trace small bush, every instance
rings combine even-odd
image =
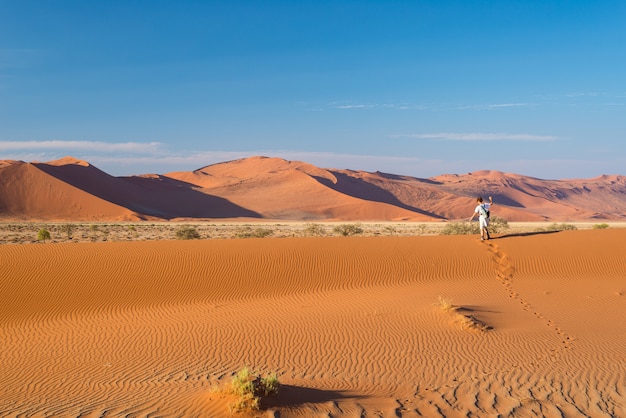
[[[478,234],[480,233],[479,224],[470,222],[454,222],[452,223],[447,223],[443,229],[441,230],[440,234],[445,235],[457,235]]]
[[[343,224],[335,227],[334,230],[335,233],[345,236],[349,236],[361,234],[364,232],[362,228],[357,224]]]
[[[326,235],[326,231],[324,227],[322,225],[311,223],[306,226],[305,231],[305,235],[310,236],[322,236]]]
[[[200,235],[196,229],[192,227],[186,226],[184,226],[175,231],[175,235],[177,239],[186,240],[196,239],[200,239]]]
[[[490,233],[499,233],[503,231],[509,229],[509,227],[508,223],[505,219],[498,217],[495,216],[491,216],[490,219],[488,228]]]
[[[384,229],[383,229],[386,235],[394,236],[397,232],[397,230],[395,227],[391,226],[385,226]]]
[[[38,241],[43,241],[50,240],[51,238],[50,232],[47,229],[43,228],[38,231],[38,238],[37,236]]]
[[[427,229],[428,228],[426,224],[421,224],[417,226],[417,230],[419,235],[424,235],[426,233]]]
[[[65,224],[60,226],[60,231],[66,234],[68,240],[71,240],[74,232],[76,228],[76,226],[72,224]]]
[[[554,223],[544,228],[539,228],[535,231],[540,232],[549,232],[558,231],[573,230],[577,230],[577,226],[565,223],[557,224],[558,223]]]
[[[269,236],[273,234],[273,230],[264,228],[257,228],[253,229],[249,227],[239,231],[236,235],[237,238],[264,238]]]
[[[230,392],[238,398],[231,406],[231,411],[239,412],[243,411],[260,410],[263,398],[270,397],[278,397],[280,384],[276,375],[274,374],[264,377],[252,372],[249,368],[245,367],[236,374],[232,379]]]
[[[591,227],[594,229],[604,229],[609,228],[609,225],[605,223],[601,223],[603,224],[595,224]]]

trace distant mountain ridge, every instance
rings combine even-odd
[[[548,180],[496,171],[480,171],[464,174],[447,174],[425,179],[386,173],[320,168],[304,162],[267,157],[252,157],[210,165],[193,171],[116,177],[109,175],[85,161],[67,157],[46,163],[0,160],[0,220],[134,221],[138,220],[229,219],[251,219],[317,221],[435,221],[467,219],[473,211],[476,196],[493,196],[495,204],[493,214],[509,221],[571,221],[626,220],[626,177],[619,175],[605,175],[590,179]]]

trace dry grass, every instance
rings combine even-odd
[[[229,393],[235,396],[236,400],[230,406],[231,412],[244,412],[257,410],[261,409],[263,400],[268,397],[278,397],[280,384],[275,373],[265,377],[251,371],[247,366],[238,372],[233,378],[230,385]]]
[[[340,232],[345,224],[341,222],[320,222],[316,223],[296,222],[279,222],[261,221],[248,223],[231,221],[217,222],[202,221],[140,222],[77,222],[73,223],[63,222],[6,222],[0,222],[0,244],[15,244],[38,243],[38,230],[45,229],[51,233],[48,242],[109,242],[132,241],[169,240],[177,239],[181,229],[186,228],[196,231],[200,239],[262,238],[267,237],[279,238],[317,236],[337,236],[336,227]],[[418,223],[414,222],[358,222],[359,236],[418,236],[439,235],[445,233],[451,222]],[[553,223],[534,223],[510,222],[506,234],[530,232],[553,227]],[[597,229],[596,223],[570,223],[578,229]],[[626,223],[610,222],[601,227],[621,228],[626,227]]]

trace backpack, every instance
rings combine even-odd
[[[489,218],[490,216],[490,211],[485,208],[484,204],[481,204],[480,207],[481,214],[486,218]]]

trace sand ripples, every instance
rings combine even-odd
[[[602,266],[595,266],[592,253],[571,267],[558,253],[550,264],[536,248],[560,237],[555,234],[533,237],[537,242],[510,239],[481,244],[472,237],[384,238],[325,238],[0,246],[1,326],[0,411],[3,416],[36,415],[61,416],[228,416],[228,400],[213,389],[224,385],[235,371],[246,365],[262,371],[276,371],[286,386],[284,398],[279,402],[280,416],[346,416],[377,414],[387,416],[534,416],[623,416],[625,400],[624,338],[610,332],[616,330],[605,324],[591,333],[575,323],[583,316],[561,309],[582,296],[572,289],[571,283],[595,289],[582,312],[589,326],[601,321],[592,315],[593,307],[604,303],[612,314],[625,313],[615,276],[622,259],[617,251],[602,255]],[[463,330],[435,305],[441,294],[494,329],[486,333]],[[594,280],[608,277],[598,289]],[[540,276],[547,289],[536,285]]]

